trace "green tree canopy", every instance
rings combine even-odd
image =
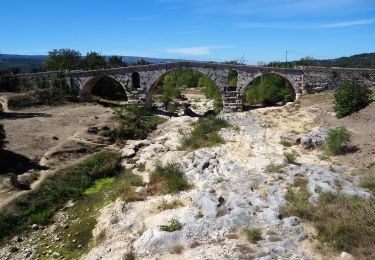
[[[111,68],[124,67],[128,66],[127,65],[123,60],[121,56],[111,56],[108,61],[108,66]]]
[[[54,49],[48,53],[48,57],[47,59],[43,61],[43,65],[45,66],[47,70],[70,70],[79,69],[80,67],[81,59],[81,55],[79,51],[77,51],[70,49]]]
[[[105,68],[107,64],[105,60],[105,57],[96,52],[90,52],[86,54],[86,56],[83,61],[84,67],[85,69],[89,70],[100,69]]]

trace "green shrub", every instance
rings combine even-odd
[[[372,92],[367,86],[360,84],[356,82],[343,82],[334,95],[335,99],[335,104],[334,109],[338,118],[344,117],[353,113],[367,106],[371,101],[371,96]]]
[[[5,138],[6,140],[6,135],[3,124],[0,124],[0,149],[3,149],[4,148],[6,143]]]
[[[326,138],[326,145],[329,152],[335,155],[343,154],[346,152],[348,144],[350,140],[350,134],[346,128],[342,126],[343,127],[337,127],[339,128],[329,130],[328,134]]]
[[[160,226],[160,230],[168,232],[173,232],[179,230],[183,229],[182,228],[182,224],[178,221],[179,220],[174,219],[170,220],[168,225],[162,225]]]
[[[47,224],[51,222],[53,214],[65,204],[68,200],[80,198],[86,189],[94,183],[95,177],[102,176],[107,176],[114,173],[120,162],[120,155],[112,152],[103,151],[93,155],[82,161],[74,165],[58,170],[54,173],[52,173],[41,183],[39,187],[22,196],[18,197],[7,209],[0,213],[0,239],[12,234],[23,230],[32,224]],[[105,164],[105,166],[100,165]]]
[[[190,187],[184,175],[179,164],[175,163],[169,163],[165,166],[157,165],[155,170],[151,173],[150,178],[150,184],[151,186],[158,183],[162,183],[163,188],[162,193],[177,193],[181,191],[186,190]]]
[[[195,125],[193,131],[189,134],[185,136],[181,137],[180,141],[181,143],[181,149],[194,150],[203,147],[211,147],[220,144],[225,143],[224,139],[220,136],[217,132],[222,128],[228,127],[229,125],[226,121],[220,118],[214,116],[210,116],[210,117],[202,119]]]
[[[261,240],[262,236],[261,238],[262,234],[261,231],[258,229],[245,229],[244,232],[248,241],[252,243],[256,243],[257,241]]]
[[[126,253],[123,257],[123,260],[135,260],[135,256],[133,252],[128,252],[130,253]]]

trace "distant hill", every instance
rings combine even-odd
[[[3,70],[12,68],[17,67],[21,69],[21,71],[28,72],[35,68],[36,69],[41,67],[43,62],[47,57],[47,55],[24,55],[4,54],[0,54],[0,70]],[[140,60],[143,59],[151,63],[163,63],[167,62],[176,61],[171,59],[161,59],[144,57],[130,56],[122,56],[124,60],[128,63],[135,63]]]
[[[366,68],[375,69],[375,52],[371,53],[364,53],[355,55],[348,57],[342,57],[334,59],[324,59],[320,60],[309,57],[304,58],[298,61],[284,62],[272,62],[267,65],[271,66],[282,67],[305,66],[314,66],[333,67],[356,68]]]
[[[335,59],[327,60],[318,60],[318,61],[322,66],[333,67],[342,67],[363,68],[371,68],[375,69],[375,52],[373,53],[366,53],[355,55],[348,57],[343,57]]]

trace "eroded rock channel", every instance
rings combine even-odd
[[[122,149],[123,160],[122,165],[128,169],[132,169],[133,174],[141,176],[146,185],[135,189],[136,194],[146,194],[150,174],[158,164],[164,165],[170,162],[178,163],[189,183],[190,189],[174,194],[149,194],[140,201],[125,202],[121,197],[100,209],[97,215],[92,244],[81,259],[123,259],[130,254],[139,259],[325,259],[312,247],[317,233],[297,216],[284,216],[281,209],[286,203],[287,191],[302,177],[310,194],[309,201],[315,203],[322,192],[341,193],[350,196],[357,196],[368,199],[372,196],[368,191],[359,187],[357,179],[345,174],[353,169],[319,158],[319,151],[306,149],[291,135],[305,136],[310,132],[315,133],[320,131],[321,125],[316,122],[317,112],[310,108],[301,108],[293,104],[284,107],[264,108],[251,111],[219,115],[230,123],[230,127],[220,130],[219,134],[224,138],[225,144],[188,151],[180,150],[181,135],[192,130],[192,124],[199,119],[186,116],[172,117],[163,123],[145,140],[129,140]],[[35,254],[36,245],[29,248],[30,255],[22,251],[15,257],[24,258],[64,258],[58,253],[51,252]],[[181,227],[172,232],[163,231],[160,227],[172,221],[177,221]],[[13,255],[8,252],[9,246],[0,250],[0,256],[6,259],[12,259]],[[283,136],[289,136],[289,140],[296,140],[296,144],[285,146],[280,141]],[[294,154],[296,158],[286,162],[285,154]],[[60,218],[66,218],[62,212]],[[320,143],[314,139],[310,142]],[[174,206],[163,207],[166,204]]]

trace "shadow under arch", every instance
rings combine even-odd
[[[86,100],[90,99],[91,96],[97,96],[103,98],[107,100],[120,101],[126,101],[128,100],[126,91],[124,87],[115,79],[109,76],[95,76],[87,81],[80,91],[80,98]]]
[[[290,79],[286,76],[281,73],[275,72],[261,72],[256,74],[247,81],[244,85],[242,89],[240,89],[240,94],[242,102],[244,102],[246,89],[250,88],[252,87],[252,83],[262,78],[262,77],[273,76],[271,75],[276,76],[282,79],[286,84],[292,95],[292,101],[290,102],[296,102],[298,98],[298,87],[296,83],[295,83]],[[243,110],[247,110],[255,108],[266,107],[267,105],[258,106],[254,106],[248,105],[243,104]]]
[[[170,69],[168,70],[162,74],[155,80],[152,83],[148,89],[146,95],[145,105],[148,107],[152,107],[152,99],[155,94],[156,94],[161,83],[165,76],[174,72],[181,70],[191,70],[199,73],[202,75],[206,76],[209,80],[213,82],[216,88],[220,91],[221,95],[221,101],[223,106],[224,94],[225,94],[223,89],[221,89],[215,81],[215,80],[210,77],[212,76],[196,68],[188,67],[178,67],[180,68]]]

